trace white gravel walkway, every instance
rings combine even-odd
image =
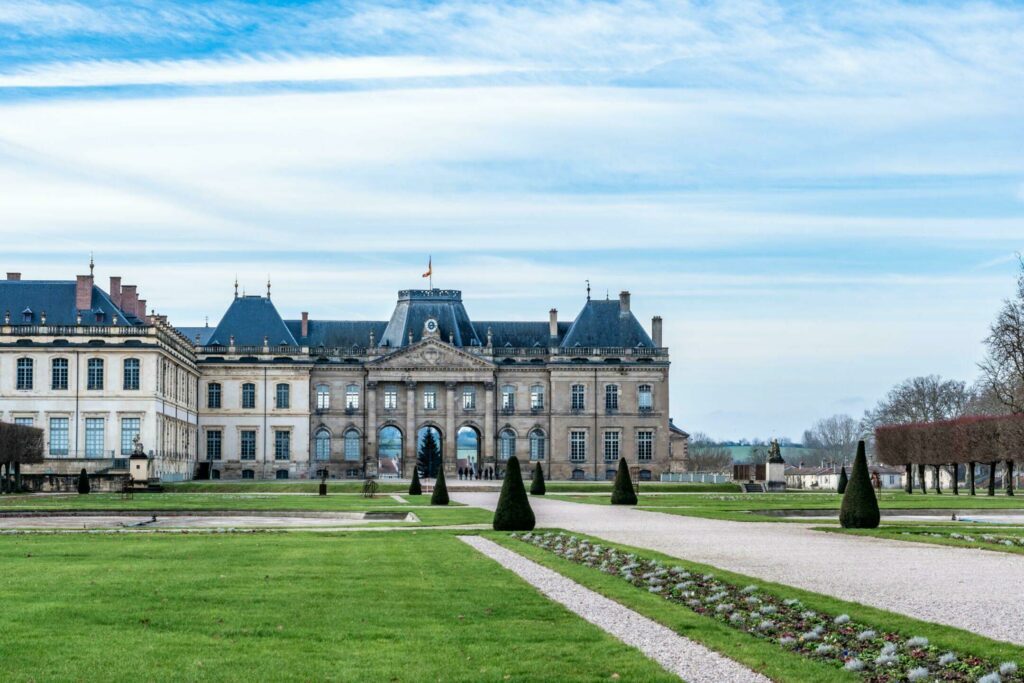
[[[651,658],[668,671],[691,683],[721,683],[771,680],[746,667],[678,634],[671,630],[549,569],[487,539],[477,536],[458,536],[461,540],[520,576],[550,599],[563,605],[576,614]]]
[[[798,524],[733,522],[681,516],[626,508],[586,504],[531,497],[538,527],[563,528],[721,568],[958,628],[1024,646],[1024,613],[1019,598],[1024,579],[1024,556],[911,542],[817,532]],[[497,496],[484,493],[461,493],[453,496],[458,502],[493,509]]]

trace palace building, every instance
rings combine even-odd
[[[12,272],[0,285],[0,420],[37,426],[45,431],[45,462],[31,467],[37,473],[120,472],[138,435],[151,459],[150,471],[165,481],[207,477],[253,479],[411,477],[414,468],[431,477],[443,466],[447,476],[502,476],[508,458],[517,455],[527,472],[538,461],[550,479],[611,479],[621,456],[642,481],[685,470],[687,435],[669,419],[669,351],[663,344],[661,318],[653,317],[649,333],[632,313],[628,291],[613,300],[587,299],[572,321],[560,321],[555,309],[541,322],[481,321],[470,318],[458,289],[401,290],[389,321],[349,321],[282,318],[269,296],[235,295],[216,326],[174,328],[164,316],[149,313],[137,290],[113,276],[108,292],[95,285],[91,272],[72,281],[29,281]],[[435,458],[422,446],[430,439],[437,445]]]

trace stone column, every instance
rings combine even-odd
[[[455,403],[455,396],[456,382],[446,382],[446,397],[445,434],[443,438],[443,450],[442,465],[445,469],[446,475],[455,475],[456,452],[455,413],[456,408]]]
[[[376,395],[377,381],[366,381],[365,410],[366,420],[364,428],[364,448],[363,457],[368,458],[372,461],[376,461],[377,456],[376,447],[376,441],[378,426],[376,412]]]
[[[406,417],[406,432],[403,444],[403,461],[401,469],[403,477],[411,477],[417,458],[416,451],[417,445],[416,422],[416,382],[409,379],[406,383],[407,396]]]
[[[487,382],[484,384],[485,392],[485,412],[483,417],[482,452],[482,459],[484,467],[495,465],[494,451],[494,428],[495,382]]]

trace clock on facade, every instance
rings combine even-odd
[[[436,319],[432,318],[428,318],[425,322],[425,331],[430,334],[436,334],[438,330],[438,323]]]

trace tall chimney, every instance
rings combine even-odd
[[[76,310],[91,310],[93,280],[93,276],[89,275],[78,275],[76,279]]]
[[[121,276],[110,276],[110,284],[109,293],[112,303],[119,308],[121,307]]]
[[[663,346],[662,340],[663,340],[662,330],[663,322],[661,316],[653,316],[651,326],[651,334],[654,345],[657,349]]]
[[[620,315],[626,315],[630,313],[630,292],[625,290],[620,292],[619,298],[620,306]]]
[[[553,308],[549,311],[549,337],[553,339],[558,337],[558,313],[557,309]]]
[[[149,324],[150,322],[148,315],[146,313],[146,300],[138,299],[137,304],[136,316],[144,323]]]
[[[126,285],[121,288],[121,308],[128,316],[137,316],[137,285]]]
[[[303,311],[301,315],[301,338],[307,338],[309,333],[309,321],[308,312]]]
[[[7,281],[21,281],[21,272],[7,272],[6,277]]]

